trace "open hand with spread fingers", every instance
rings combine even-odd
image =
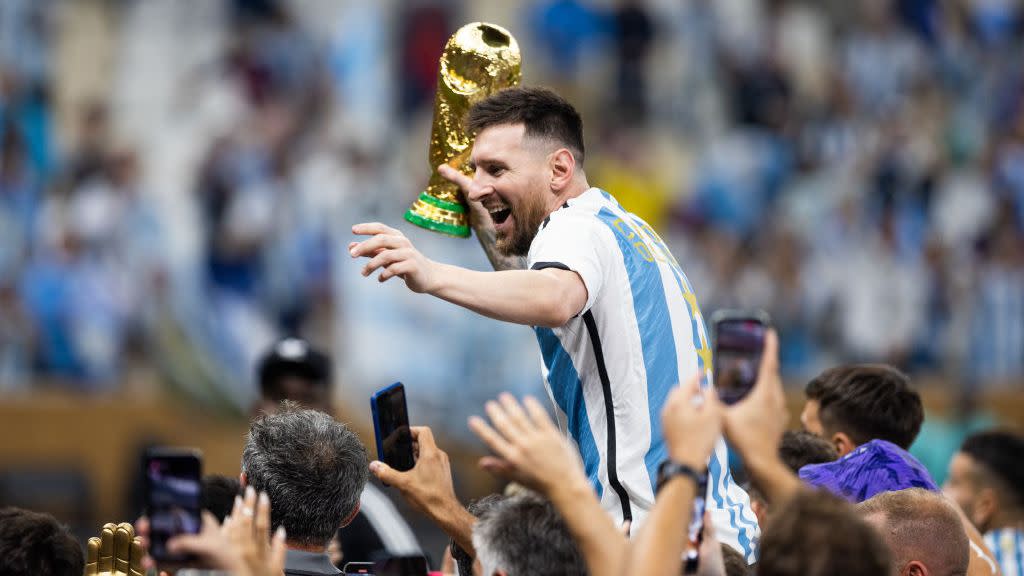
[[[363,276],[369,276],[379,269],[381,272],[377,279],[382,283],[393,277],[399,277],[403,279],[410,290],[419,293],[429,293],[435,288],[438,275],[436,271],[439,265],[421,254],[401,231],[382,224],[374,222],[357,224],[352,227],[352,232],[357,235],[370,236],[366,240],[350,243],[348,247],[352,258],[365,257],[370,259],[362,269]]]
[[[479,417],[470,418],[469,425],[473,432],[485,442],[495,455],[482,458],[480,462],[481,467],[508,480],[516,482],[551,497],[553,490],[588,483],[578,453],[551,420],[546,411],[537,399],[527,396],[521,405],[511,394],[502,393],[497,401],[490,401],[484,406],[491,424]]]

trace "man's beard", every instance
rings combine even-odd
[[[542,222],[548,215],[542,199],[538,197],[528,197],[522,205],[514,207],[512,212],[514,219],[514,224],[511,233],[504,235],[498,234],[496,240],[496,249],[505,256],[526,256]]]

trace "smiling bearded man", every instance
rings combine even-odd
[[[352,257],[369,257],[363,276],[380,269],[380,282],[398,276],[415,292],[427,293],[494,319],[533,326],[542,352],[547,389],[555,405],[558,422],[579,448],[584,467],[603,505],[619,522],[630,520],[638,527],[654,502],[657,468],[667,457],[658,416],[671,388],[700,370],[710,386],[710,352],[705,325],[690,284],[664,242],[644,221],[624,210],[608,192],[590,186],[583,171],[584,149],[581,117],[567,101],[547,89],[511,87],[475,104],[468,114],[467,129],[476,136],[471,156],[472,178],[444,165],[438,170],[461,188],[473,208],[475,230],[496,271],[478,272],[436,262],[424,257],[401,232],[379,223],[357,224],[352,232],[372,237],[349,246]],[[725,442],[720,441],[708,464],[708,503],[719,538],[754,561],[760,532],[746,493],[732,481]]]

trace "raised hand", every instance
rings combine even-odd
[[[93,537],[89,539],[87,547],[87,561],[84,574],[88,576],[142,576],[146,573],[141,565],[145,554],[141,539],[135,536],[134,528],[128,523],[115,524],[109,523],[104,526],[100,537]]]
[[[722,430],[722,407],[713,389],[699,390],[699,375],[694,375],[687,382],[671,391],[662,410],[662,428],[670,458],[674,460],[688,465],[698,470],[704,469]]]
[[[497,456],[483,457],[480,462],[481,467],[508,480],[522,484],[551,498],[553,490],[587,482],[579,454],[554,424],[541,404],[534,397],[526,397],[522,405],[510,394],[502,393],[497,402],[489,401],[484,408],[492,424],[479,417],[473,416],[469,421],[470,428]]]
[[[368,276],[377,270],[381,270],[378,280],[382,282],[396,276],[402,278],[410,290],[420,293],[433,291],[438,275],[436,271],[438,264],[423,256],[400,231],[380,223],[359,223],[352,227],[352,233],[371,237],[361,242],[351,242],[348,247],[352,258],[364,257],[371,258],[362,269],[363,276]]]

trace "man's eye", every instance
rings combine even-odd
[[[502,174],[502,173],[506,170],[502,167],[493,166],[488,168],[488,173],[493,176],[498,176]]]

